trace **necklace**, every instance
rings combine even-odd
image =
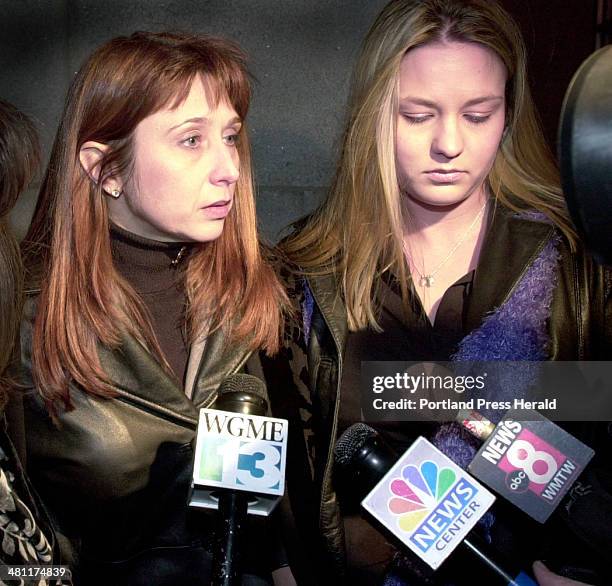
[[[170,263],[173,268],[177,267],[181,261],[184,255],[187,250],[187,246],[182,246],[177,255],[175,259],[170,262],[172,263]]]
[[[418,282],[420,286],[429,288],[433,286],[435,276],[440,270],[450,259],[458,249],[467,239],[482,216],[486,208],[487,202],[485,202],[463,236],[456,242],[448,253],[440,263],[428,274],[424,274],[424,267],[423,272],[419,271],[414,262],[412,263],[414,268],[418,274],[419,278]]]

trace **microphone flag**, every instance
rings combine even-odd
[[[361,503],[364,508],[435,571],[442,563],[462,541],[496,499],[490,492],[423,437],[419,437],[399,459]]]
[[[196,441],[193,475],[193,489],[190,505],[205,508],[218,508],[215,489],[225,489],[249,492],[249,514],[268,516],[284,493],[288,422],[282,419],[204,408],[200,412]]]
[[[536,411],[527,412],[529,421],[525,420],[526,410],[509,410],[485,442],[468,467],[469,471],[487,485],[536,520],[544,524],[594,455],[593,450]]]

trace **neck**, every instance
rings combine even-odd
[[[485,213],[487,200],[484,193],[474,194],[455,205],[442,208],[427,206],[405,198],[405,215],[404,252],[414,281],[417,285],[423,307],[433,323],[438,304],[447,288],[459,278],[477,266],[484,235]]]
[[[143,272],[147,274],[154,272],[163,272],[170,271],[180,265],[184,265],[184,260],[193,247],[192,243],[170,242],[158,241],[143,237],[126,230],[111,222],[110,227],[111,247],[115,264],[124,272]]]
[[[481,211],[487,200],[485,189],[480,189],[461,202],[447,206],[433,206],[415,200],[408,196],[404,196],[402,202],[404,221],[404,235],[407,240],[415,240],[425,245],[435,242],[437,246],[450,242],[454,242],[468,230]]]

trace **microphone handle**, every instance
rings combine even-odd
[[[244,547],[243,543],[247,524],[248,504],[249,495],[241,491],[222,489],[219,493],[218,509],[217,514],[218,520],[212,566],[211,586],[240,586],[242,582],[242,562]],[[232,385],[228,384],[226,390],[220,393],[214,405],[216,409],[247,415],[264,416],[268,408],[266,400],[259,392],[260,386],[265,390],[265,385],[254,376],[237,374],[229,376],[222,386],[231,379]]]
[[[229,490],[221,490],[219,494],[218,522],[213,559],[211,586],[240,586],[242,577],[242,557],[244,536],[247,521],[248,501],[248,495],[239,491]]]
[[[512,568],[508,561],[499,559],[499,553],[495,552],[482,541],[473,530],[461,543],[458,548],[463,550],[465,556],[478,560],[480,568],[487,570],[487,584],[497,584],[500,586],[537,586],[537,583],[525,572],[517,568]],[[479,579],[483,578],[480,574]]]

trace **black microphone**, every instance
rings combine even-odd
[[[562,107],[559,130],[559,154],[562,185],[569,212],[578,231],[592,252],[596,260],[605,265],[612,266],[612,182],[610,174],[612,159],[609,146],[612,139],[612,94],[609,89],[612,83],[612,46],[607,45],[595,52],[583,63],[575,74],[567,90]]]
[[[243,544],[247,520],[249,493],[221,488],[218,493],[218,520],[213,557],[212,586],[234,586],[241,584],[242,572]],[[265,416],[268,409],[265,384],[255,376],[243,374],[234,374],[225,379],[221,385],[214,405],[215,409],[248,415]]]
[[[347,429],[338,440],[334,449],[335,461],[339,470],[345,478],[350,476],[351,486],[355,489],[352,495],[361,499],[379,483],[398,459],[400,455],[386,443],[380,434],[366,424],[356,423]],[[468,537],[462,541],[457,550],[470,565],[477,564],[481,571],[479,578],[487,578],[487,584],[495,584],[517,586],[538,586],[526,572],[514,567],[506,560],[502,560],[498,552],[494,552],[473,530]],[[424,579],[423,571],[417,566],[413,568]]]

